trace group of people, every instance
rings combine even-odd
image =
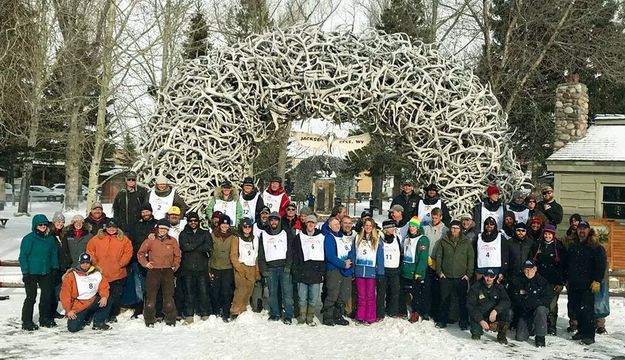
[[[114,199],[112,219],[104,215],[101,204],[94,204],[86,220],[75,215],[65,227],[63,214],[55,213],[51,222],[43,215],[33,216],[33,231],[22,240],[20,259],[27,294],[22,313],[23,329],[36,330],[32,315],[38,285],[41,289],[39,325],[55,326],[54,318],[67,317],[69,331],[77,331],[92,321],[94,329],[108,329],[123,305],[134,307],[133,319],[142,313],[145,324],[151,328],[160,319],[169,325],[194,323],[196,314],[202,321],[214,314],[229,322],[248,309],[259,312],[268,304],[269,320],[317,326],[316,316],[327,326],[350,325],[345,315],[366,326],[388,317],[404,318],[413,323],[432,319],[439,329],[455,322],[478,340],[486,330],[497,331],[497,341],[507,343],[508,328],[516,328],[516,340],[526,340],[533,334],[536,346],[545,346],[545,335],[556,334],[558,296],[566,285],[571,332],[576,332],[572,338],[591,345],[597,333],[605,332],[604,319],[594,319],[594,294],[598,292],[606,271],[606,254],[588,223],[576,215],[571,217],[571,226],[561,241],[555,235],[564,214],[550,187],[543,188],[541,201],[519,192],[505,205],[496,186],[488,186],[485,199],[476,205],[473,212],[453,220],[434,183],[427,186],[421,198],[407,181],[401,194],[393,200],[387,220],[378,225],[368,210],[354,223],[346,208],[338,205],[324,223],[308,207],[298,211],[282,187],[280,178],[274,178],[264,191],[257,191],[252,178],[245,178],[239,188],[228,181],[221,182],[209,200],[204,218],[189,209],[167,178],[159,175],[152,190],[137,185],[135,172],[126,173],[125,186]],[[66,315],[55,312],[59,299]]]

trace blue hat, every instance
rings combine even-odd
[[[578,228],[584,227],[585,228],[590,228],[590,226],[588,222],[584,220],[582,221],[580,221],[578,225]]]
[[[529,259],[525,261],[523,267],[525,269],[529,269],[535,267],[536,265],[535,261],[531,260],[533,259]]]
[[[87,263],[91,264],[92,262],[90,254],[86,253],[82,253],[79,257],[78,261],[82,264],[83,263]]]

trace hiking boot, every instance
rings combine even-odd
[[[409,320],[410,323],[414,323],[419,321],[419,313],[415,311],[411,313]]]
[[[481,335],[479,334],[472,334],[471,337],[472,340],[479,340],[481,339]]]
[[[176,326],[176,322],[175,321],[173,322],[166,322],[166,325],[169,326],[174,327]]]
[[[581,344],[586,345],[590,345],[595,343],[595,339],[593,338],[585,338],[581,339]]]
[[[459,326],[461,331],[467,330],[469,327],[467,322],[461,321],[460,323],[459,321]]]
[[[316,309],[315,307],[309,306],[307,309],[305,322],[306,322],[307,325],[312,326],[316,326],[316,324],[314,320]]]
[[[568,329],[566,329],[568,333],[573,333],[577,331],[577,327],[576,325],[572,325],[568,327],[566,328]]]
[[[61,315],[58,311],[56,313],[55,311],[54,318],[57,319],[63,319],[65,317],[62,313]]]
[[[572,336],[571,340],[577,341],[578,340],[582,340],[584,337],[584,335],[579,332],[578,332]]]
[[[53,328],[57,326],[56,322],[55,322],[52,320],[40,324],[41,327],[48,328]]]
[[[327,318],[329,319],[324,318],[322,322],[323,325],[328,326],[334,326],[335,324],[334,325],[334,320],[331,318]]]
[[[154,323],[146,323],[146,327],[150,328],[154,328]]]
[[[101,323],[103,324],[94,324],[92,328],[94,330],[100,330],[104,331],[112,329],[110,328],[112,327],[105,323]]]
[[[117,323],[118,319],[117,321],[117,316],[111,316],[113,317],[109,317],[107,322],[112,323]]]
[[[39,329],[39,326],[33,323],[30,323],[26,324],[22,324],[22,329],[28,331],[34,331]]]
[[[287,325],[291,325],[292,324],[292,320],[290,319],[284,319],[283,322],[283,324]]]
[[[184,318],[183,326],[184,325],[189,325],[193,323],[194,321],[194,317],[192,316],[188,316]]]
[[[271,321],[279,321],[280,319],[280,317],[276,316],[270,316],[268,320]]]
[[[299,307],[299,313],[296,319],[298,325],[307,323],[307,318],[308,306],[306,305]]]
[[[258,299],[256,305],[253,310],[255,312],[260,313],[263,309],[263,304],[262,299]]]
[[[607,332],[606,328],[604,327],[597,327],[596,329],[596,333],[599,334],[606,334]]]
[[[545,337],[543,336],[536,336],[535,339],[535,346],[538,347],[544,347],[546,346],[545,341]]]
[[[139,315],[141,315],[143,311],[143,309],[142,307],[138,307],[133,310],[133,314],[131,315],[131,319],[137,319]]]
[[[507,336],[507,332],[509,327],[509,324],[504,322],[499,322],[498,325],[497,342],[501,344],[508,344]]]

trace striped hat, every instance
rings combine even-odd
[[[421,227],[420,226],[420,221],[418,217],[417,216],[414,216],[409,220],[408,224],[409,226],[413,226],[417,228]]]

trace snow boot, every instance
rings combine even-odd
[[[549,326],[547,332],[548,335],[551,335],[556,336],[557,334],[557,330],[555,326]]]
[[[94,324],[92,328],[94,330],[100,330],[104,331],[112,329],[110,328],[112,327],[105,323],[101,323],[103,324]]]
[[[53,328],[57,326],[56,322],[54,320],[51,320],[41,323],[40,324],[41,327],[49,328]]]
[[[595,339],[593,338],[584,338],[581,340],[581,344],[586,345],[590,345],[595,343]]]
[[[538,347],[544,347],[546,346],[545,341],[545,337],[543,336],[536,336],[535,339],[535,346]]]
[[[607,332],[606,328],[604,327],[597,327],[596,329],[596,333],[602,335],[602,334],[606,334]]]
[[[307,316],[308,306],[306,305],[300,305],[299,308],[299,313],[296,319],[297,319],[297,324],[305,324],[307,321]]]
[[[471,337],[471,339],[475,340],[479,340],[481,339],[481,335],[479,334],[472,334]]]
[[[581,340],[585,337],[579,332],[578,332],[572,336],[571,340],[578,341],[576,340]]]
[[[184,325],[189,325],[193,323],[194,321],[194,317],[192,316],[188,316],[184,318],[183,326]]]
[[[577,330],[577,320],[569,320],[569,327],[567,327],[567,332],[571,333],[575,333]]]
[[[39,329],[39,326],[33,323],[27,323],[23,324],[22,325],[22,329],[28,331],[34,331]]]
[[[507,337],[507,333],[509,326],[509,324],[505,322],[501,321],[498,324],[497,342],[501,344],[505,344],[506,345],[508,344]]]
[[[316,326],[316,324],[314,320],[316,309],[315,307],[309,306],[308,306],[306,314],[306,324],[310,326]]]

